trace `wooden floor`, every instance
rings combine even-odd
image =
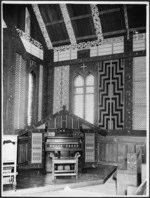
[[[51,177],[51,173],[43,174],[41,171],[37,170],[20,170],[18,171],[17,182],[17,190],[21,189],[25,189],[41,187],[47,186],[49,185],[55,187],[55,191],[57,188],[60,189],[60,186],[66,185],[70,185],[72,187],[76,188],[84,186],[92,185],[101,184],[105,183],[108,178],[116,171],[116,167],[114,166],[99,165],[97,168],[88,168],[84,169],[84,172],[80,173],[79,174],[78,179],[76,179],[73,177],[57,177],[57,179],[53,182]],[[3,191],[9,191],[13,190],[12,185],[4,185],[3,187]]]

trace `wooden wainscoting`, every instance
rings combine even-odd
[[[127,153],[131,152],[132,153],[136,152],[137,154],[139,150],[142,149],[142,163],[145,163],[146,161],[146,137],[140,137],[122,136],[114,136],[100,137],[99,135],[97,142],[97,147],[98,163],[104,164],[117,165],[121,165],[124,160],[127,160]]]

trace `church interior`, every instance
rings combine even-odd
[[[149,33],[148,24],[149,4],[144,2],[117,2],[109,3],[99,1],[94,3],[90,2],[52,2],[13,2],[2,1],[2,107],[2,148],[2,156],[1,191],[4,196],[69,196],[90,197],[98,196],[146,196],[149,192],[148,186],[149,178],[148,171],[149,163],[148,156],[149,152],[148,141],[148,79],[149,75],[148,64],[148,49]]]

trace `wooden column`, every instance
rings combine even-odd
[[[126,58],[125,59],[125,77],[124,88],[125,92],[124,97],[124,129],[126,134],[131,134],[132,130],[132,94],[132,87],[133,69],[133,59],[132,57],[128,57]],[[126,37],[125,36],[124,47],[124,53],[131,53],[132,51],[132,38],[130,37],[128,41]]]

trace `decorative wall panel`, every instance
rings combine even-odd
[[[15,93],[14,110],[14,129],[23,129],[25,124],[25,115],[26,109],[25,104],[27,84],[26,79],[26,63],[23,59],[22,56],[16,53],[16,57],[15,74]]]
[[[146,48],[146,34],[144,33],[140,34],[137,34],[133,35],[133,51],[145,50]]]
[[[42,163],[42,133],[32,133],[32,150],[31,148],[32,154],[31,163]]]
[[[54,89],[53,106],[53,114],[61,110],[62,110],[62,106],[65,105],[66,105],[66,108],[68,111],[69,107],[69,73],[70,67],[68,66],[62,66],[60,67],[55,67],[54,72]]]
[[[104,129],[123,129],[124,125],[124,98],[123,100],[124,92],[124,65],[122,60],[115,60],[111,61],[105,61],[99,65],[99,126]]]
[[[38,99],[39,97],[38,102],[38,120],[39,122],[42,118],[42,103],[43,89],[43,67],[44,66],[40,65],[39,72],[39,91],[38,96],[39,94]]]
[[[85,162],[95,162],[95,134],[93,133],[85,133]]]
[[[133,129],[136,130],[146,130],[146,110],[147,112],[146,98],[147,94],[146,93],[146,57],[136,57],[138,58],[133,58]]]

